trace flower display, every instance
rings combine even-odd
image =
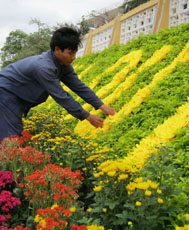
[[[20,199],[12,196],[12,193],[8,191],[4,190],[2,192],[1,190],[0,196],[1,200],[0,198],[0,203],[1,211],[4,212],[8,212],[16,206],[19,205],[21,205]]]
[[[25,196],[29,198],[31,203],[34,203],[39,206],[43,207],[47,203],[52,204],[53,200],[60,203],[65,207],[69,207],[71,201],[77,199],[78,194],[74,191],[78,189],[83,179],[82,174],[78,169],[74,172],[71,171],[70,168],[62,168],[56,165],[49,164],[44,167],[44,170],[35,170],[32,174],[25,177],[25,183],[26,183],[24,188],[25,192]],[[44,198],[46,201],[45,203],[43,202]]]
[[[14,184],[14,176],[13,172],[9,171],[0,171],[0,191],[4,189],[6,190],[6,186],[7,187],[11,185]]]
[[[28,230],[57,230],[61,229],[82,230],[124,229],[134,230],[138,229],[142,230],[171,229],[181,230],[188,229],[188,146],[189,106],[188,95],[189,89],[188,66],[189,60],[188,25],[183,25],[175,29],[162,31],[159,35],[140,36],[124,46],[114,46],[109,49],[97,54],[90,55],[84,59],[76,59],[73,64],[78,72],[78,77],[93,89],[104,103],[116,109],[116,115],[106,117],[101,111],[94,109],[62,84],[65,90],[71,94],[87,111],[104,119],[104,127],[97,129],[92,127],[88,121],[77,121],[50,98],[44,103],[31,110],[27,117],[23,118],[24,130],[21,137],[13,136],[4,139],[0,146],[0,229],[15,230],[19,229]]]

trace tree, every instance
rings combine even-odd
[[[124,0],[122,7],[124,11],[124,13],[126,13],[140,5],[149,1],[150,0]]]
[[[82,35],[86,34],[89,30],[89,28],[86,23],[84,17],[82,17],[82,21],[77,25],[66,23],[58,24],[52,28],[43,23],[39,20],[35,18],[30,20],[29,25],[33,24],[37,26],[37,31],[32,33],[28,34],[20,30],[13,31],[9,33],[8,38],[7,36],[5,44],[1,49],[1,67],[4,68],[5,66],[18,60],[29,56],[40,54],[45,51],[46,51],[50,48],[49,45],[52,34],[58,28],[66,26],[67,27],[71,27],[80,30]]]
[[[88,33],[90,29],[86,20],[84,16],[82,16],[82,19],[80,23],[78,23],[80,31],[81,31],[81,35],[84,35]]]
[[[1,57],[2,67],[4,67],[9,64],[14,62],[22,58],[28,57],[28,56],[40,54],[40,53],[48,50],[49,48],[50,39],[52,34],[52,29],[48,27],[48,26],[36,19],[32,19],[29,24],[36,24],[37,26],[37,32],[27,34],[20,30],[18,30],[11,32],[10,33],[6,40],[5,45],[2,47],[1,52]]]
[[[49,49],[49,44],[52,33],[52,29],[49,27],[44,23],[43,23],[39,20],[35,18],[30,20],[29,24],[33,24],[37,25],[37,31],[33,33],[31,33],[28,37],[28,42],[27,40],[28,46],[32,47],[32,51],[33,50],[35,54],[40,54],[40,53]]]
[[[8,38],[7,36],[5,44],[1,49],[1,57],[2,67],[6,66],[7,65],[13,61],[10,60],[13,60],[18,53],[27,45],[27,41],[28,35],[24,32],[20,30],[16,30],[11,32],[10,31]]]

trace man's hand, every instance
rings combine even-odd
[[[104,113],[106,115],[114,115],[116,112],[116,110],[112,108],[107,106],[104,104],[98,108],[101,109]]]
[[[87,120],[95,127],[98,128],[100,127],[101,129],[103,126],[103,122],[105,121],[101,118],[95,115],[90,114],[86,119]]]

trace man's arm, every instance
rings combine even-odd
[[[35,77],[38,82],[43,86],[48,93],[50,95],[51,95],[54,100],[64,108],[73,116],[81,120],[82,120],[86,119],[89,115],[89,113],[82,108],[80,104],[76,101],[75,100],[70,94],[63,90],[62,86],[60,84],[59,79],[51,68],[39,68],[35,73]]]
[[[92,125],[98,128],[103,126],[103,119],[95,115],[90,114],[82,108],[80,104],[68,93],[64,91],[59,81],[60,80],[56,75],[52,69],[45,68],[41,68],[36,71],[35,76],[36,80],[38,80],[52,97],[58,103],[64,108],[73,116],[81,120],[87,119]],[[79,86],[75,93],[80,92],[82,92],[77,94],[79,95],[83,93],[83,92],[82,88],[87,89],[87,94],[84,93],[84,99],[85,97],[88,102],[87,98],[91,101],[93,101],[91,103],[96,109],[101,108],[106,114],[110,113],[107,111],[110,111],[107,106],[103,105],[102,101],[97,97],[93,91],[88,88],[88,87],[77,78],[79,83]],[[74,87],[77,88],[75,84],[75,82],[74,81]],[[72,89],[73,88],[68,85],[66,85]],[[86,92],[85,89],[84,92]],[[67,77],[69,76],[68,74]]]
[[[66,66],[67,70],[64,76],[61,77],[62,82],[74,92],[86,102],[91,105],[96,109],[99,109],[100,106],[104,104],[103,103],[89,87],[87,86],[79,79],[72,66],[70,65],[71,66],[67,67]]]
[[[89,87],[88,87],[79,79],[72,66],[69,66],[69,72],[61,79],[66,86],[68,87],[84,100],[88,103],[92,105],[95,109],[101,109],[105,114],[106,115],[114,115],[116,111],[115,110],[115,109],[109,107],[104,104],[103,103]]]

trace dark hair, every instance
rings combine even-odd
[[[52,51],[54,51],[56,46],[58,46],[62,51],[67,48],[71,50],[78,50],[78,48],[81,43],[80,31],[77,30],[69,27],[62,27],[54,32],[52,37],[51,39],[50,46]]]

